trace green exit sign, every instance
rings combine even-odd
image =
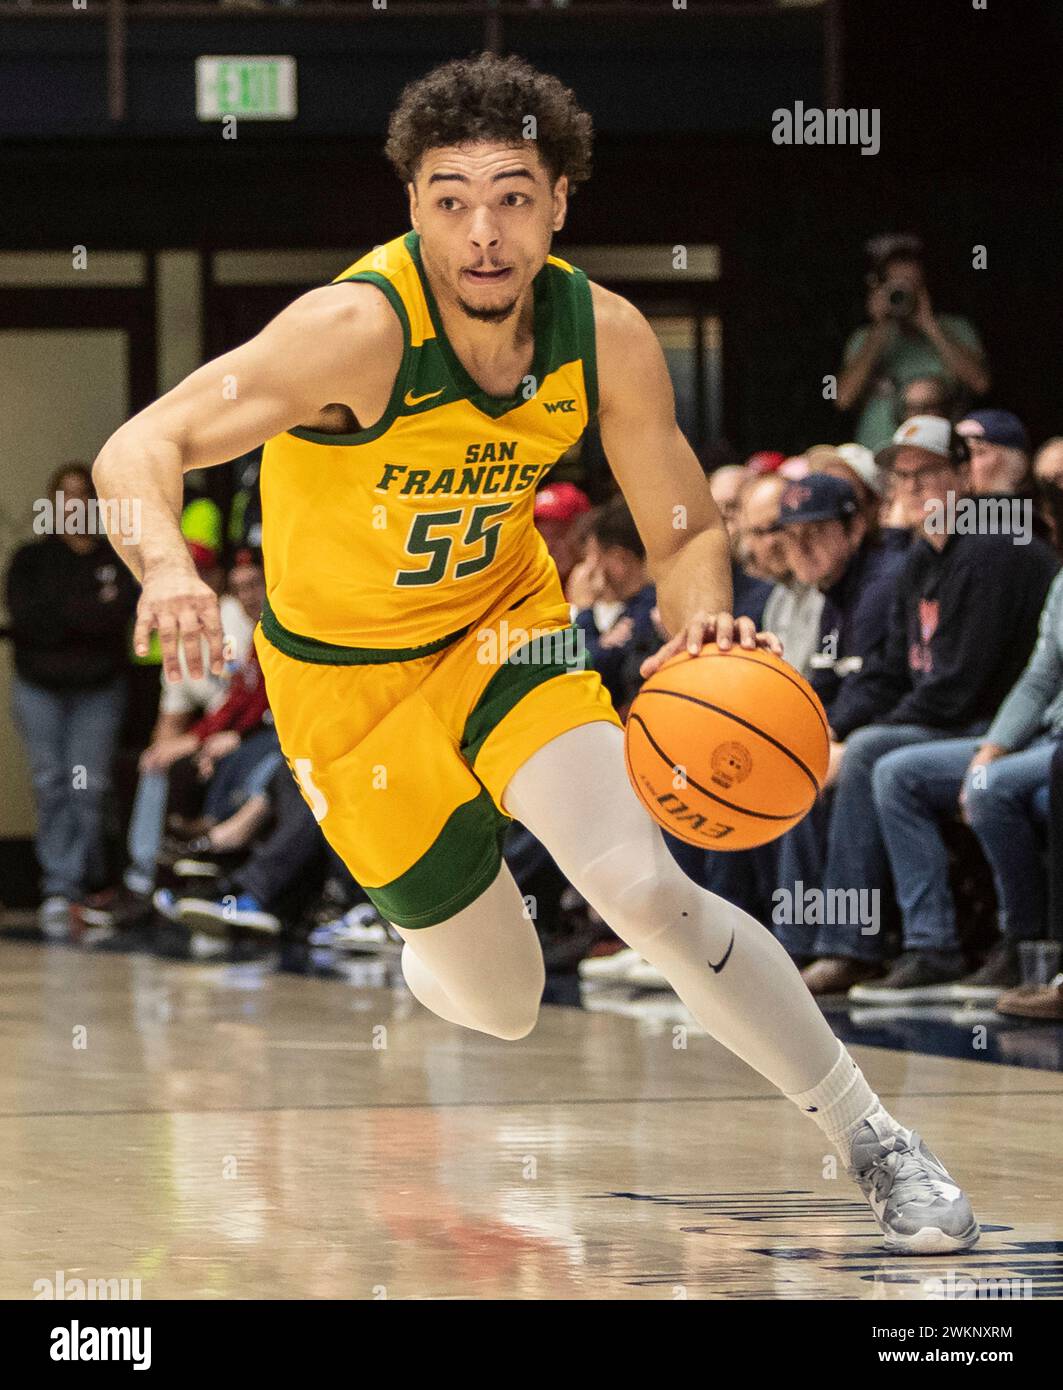
[[[296,117],[296,60],[291,56],[257,56],[199,56],[196,61],[196,112],[199,120],[218,120],[228,116],[254,120],[290,120]]]

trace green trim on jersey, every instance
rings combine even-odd
[[[300,426],[291,428],[287,433],[308,442],[329,445],[355,445],[368,443],[384,434],[400,414],[411,357],[411,333],[406,308],[398,291],[386,277],[375,271],[356,272],[333,284],[359,281],[373,284],[385,294],[399,318],[403,336],[403,354],[386,410],[380,420],[371,427],[354,432],[333,434],[311,430]]]
[[[314,664],[343,665],[384,664],[414,660],[437,653],[462,637],[468,630],[468,626],[419,647],[390,649],[382,648],[350,647],[330,643],[297,634],[284,627],[276,617],[267,599],[263,606],[261,625],[263,634],[272,645],[292,659]]]

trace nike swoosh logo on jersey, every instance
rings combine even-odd
[[[432,398],[441,394],[445,388],[440,388],[437,390],[415,398],[408,390],[404,398],[405,405],[414,406],[424,401]]]

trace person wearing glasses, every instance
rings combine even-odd
[[[914,539],[901,574],[883,652],[855,677],[844,718],[832,724],[832,738],[845,749],[831,760],[838,767],[822,886],[827,894],[852,890],[886,890],[890,883],[889,862],[873,793],[876,764],[893,750],[938,739],[981,736],[1024,667],[1036,640],[1039,616],[1059,562],[1049,546],[1035,536],[1024,537],[954,524],[970,486],[967,445],[946,419],[917,415],[902,425],[875,460],[890,471],[895,494]],[[802,973],[809,987],[817,995],[842,992],[882,974],[886,960],[882,932],[841,925],[821,925],[809,930],[808,953],[815,957]]]
[[[791,570],[783,542],[780,515],[781,498],[788,485],[787,479],[774,472],[747,482],[741,494],[739,510],[739,547],[747,573],[774,585],[764,607],[764,629],[776,633],[783,642],[786,659],[805,676],[809,674],[813,655],[817,647],[824,596],[813,586],[800,583]]]

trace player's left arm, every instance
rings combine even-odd
[[[646,319],[629,301],[593,284],[597,353],[599,404],[598,421],[604,450],[646,548],[648,570],[655,584],[659,611],[670,640],[641,666],[642,675],[649,675],[671,656],[685,649],[695,655],[707,641],[727,649],[736,638],[743,647],[765,646],[781,654],[781,646],[773,634],[757,634],[752,620],[732,617],[731,561],[727,532],[699,462],[676,422],[672,385],[660,344]]]

